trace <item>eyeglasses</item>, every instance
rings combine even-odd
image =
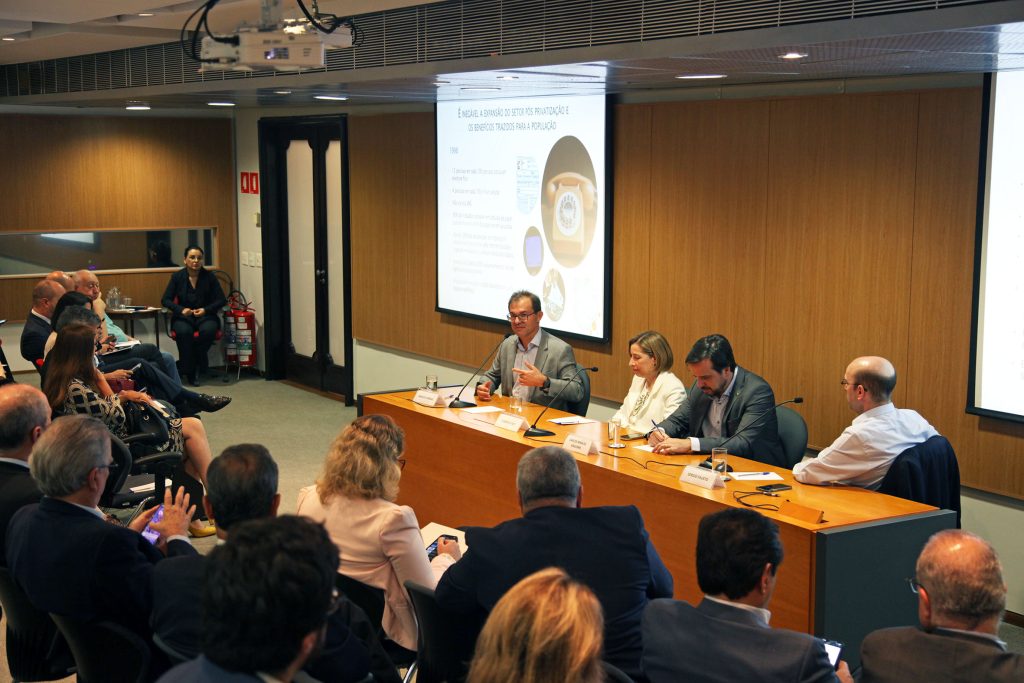
[[[114,463],[113,462],[102,465],[98,465],[93,468],[95,469],[109,469],[113,467]]]
[[[907,577],[906,580],[909,586],[912,593],[918,594],[919,589],[924,587],[919,583],[918,583],[914,577]]]
[[[519,321],[527,321],[531,316],[536,315],[536,312],[532,312],[528,313],[515,314],[509,313],[506,317],[510,322]]]
[[[840,380],[840,385],[844,387],[844,388],[848,386],[859,386],[862,384],[855,382],[851,382],[843,378],[844,379]]]
[[[404,470],[406,463],[407,462],[405,458],[398,458],[397,460],[400,470]]]

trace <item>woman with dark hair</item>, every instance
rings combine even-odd
[[[75,291],[69,291],[62,295],[56,304],[51,319],[51,332],[45,344],[43,357],[45,358],[53,346],[56,340],[57,330],[57,324],[61,316],[66,309],[71,306],[81,306],[91,311],[93,310],[92,299],[88,296],[82,293]]]
[[[56,415],[81,413],[101,419],[112,433],[120,438],[128,437],[127,420],[122,401],[153,403],[152,397],[142,392],[127,389],[115,394],[94,363],[94,351],[98,328],[87,324],[73,323],[63,328],[47,358],[47,370],[42,388],[51,408]],[[195,417],[169,419],[169,439],[159,450],[183,452],[185,472],[205,485],[208,466],[212,458],[211,451],[203,424]],[[209,535],[215,532],[215,528],[195,520],[190,528],[192,534],[198,536]]]
[[[220,327],[218,312],[226,303],[226,297],[215,275],[203,267],[204,252],[198,245],[189,245],[184,252],[184,268],[173,274],[162,297],[162,305],[173,312],[171,324],[178,350],[180,375],[188,378],[193,386],[199,386],[199,373],[206,370],[208,362],[207,355]]]

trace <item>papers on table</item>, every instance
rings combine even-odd
[[[466,413],[482,414],[483,413],[498,413],[503,412],[502,409],[495,406],[477,406],[469,408],[461,409]]]
[[[579,416],[567,416],[563,417],[553,418],[548,421],[560,425],[576,425],[597,422],[594,420]]]
[[[762,471],[764,472],[734,472],[730,474],[735,480],[746,481],[780,481],[784,478],[774,472]]]
[[[117,342],[112,349],[98,355],[105,355],[115,353],[129,349],[142,343],[138,340],[133,338],[133,340],[122,342]]]
[[[130,487],[130,490],[135,493],[154,492],[155,490],[155,480],[143,485]],[[172,487],[172,481],[169,479],[165,479],[165,486],[169,491]]]
[[[644,445],[634,446],[635,449],[647,452],[653,452],[653,447],[649,445],[645,444]]]
[[[451,535],[457,537],[461,551],[465,553],[468,548],[465,537],[465,532],[461,530],[432,522],[421,528],[421,535],[425,548],[432,544],[443,534]]]

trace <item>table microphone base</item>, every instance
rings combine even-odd
[[[534,427],[531,427],[524,432],[524,436],[527,437],[553,436],[555,433],[552,431],[542,429]]]
[[[459,400],[454,400],[447,406],[450,408],[454,408],[456,409],[461,408],[465,408],[476,407],[476,404],[471,402]]]

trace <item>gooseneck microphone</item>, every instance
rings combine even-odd
[[[509,331],[485,358],[481,364],[473,374],[469,378],[456,395],[456,399],[449,404],[448,408],[464,408],[475,407],[477,404],[469,401],[464,401],[459,398],[468,386],[471,381],[479,374],[484,366],[495,353],[504,341],[514,334]]]
[[[579,366],[573,375],[554,396],[544,408],[538,416],[531,427],[524,432],[524,436],[529,437],[550,436],[555,435],[553,431],[537,428],[537,424],[550,407],[581,372],[585,371],[598,372],[598,366],[588,367]]]
[[[764,417],[775,412],[776,408],[792,403],[799,404],[803,402],[803,397],[796,397],[781,402],[768,409],[761,412],[749,423],[732,435],[728,437],[720,444],[716,447],[724,447],[728,442],[757,425]],[[706,460],[700,463],[700,467],[711,468],[711,455]]]

